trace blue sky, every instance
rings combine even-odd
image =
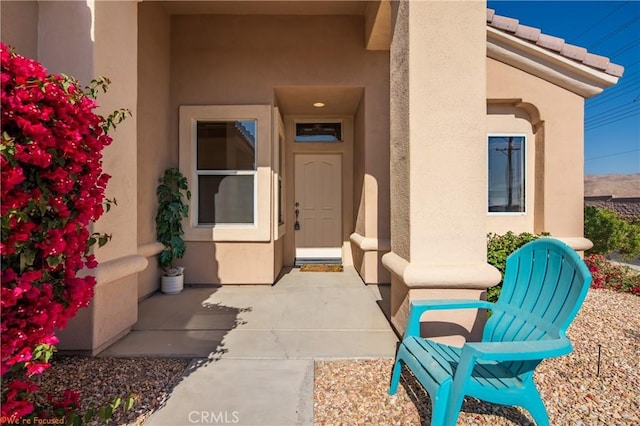
[[[640,173],[640,0],[618,1],[529,1],[503,0],[499,1],[488,1],[488,7],[495,10],[496,14],[518,19],[521,24],[540,28],[543,33],[562,38],[568,43],[584,47],[591,53],[609,57],[612,62],[625,67],[624,75],[616,85],[607,89],[601,94],[587,100],[585,108],[585,174]]]

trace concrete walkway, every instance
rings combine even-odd
[[[347,268],[342,273],[301,272],[295,268],[273,286],[227,286],[215,288],[188,288],[177,296],[156,295],[142,302],[139,308],[139,321],[131,333],[105,351],[100,356],[176,356],[196,358],[181,381],[175,388],[166,404],[147,421],[145,425],[233,424],[244,425],[313,425],[313,398],[314,360],[323,359],[394,357],[397,339],[376,302],[377,297],[371,289],[364,285],[353,268]]]

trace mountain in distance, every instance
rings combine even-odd
[[[613,196],[617,198],[625,197],[640,197],[640,172],[633,174],[620,174],[598,175],[585,175],[584,180],[584,188],[585,196]]]

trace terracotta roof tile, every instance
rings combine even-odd
[[[542,33],[540,29],[519,24],[517,19],[510,18],[495,14],[495,10],[491,9],[487,9],[487,24],[492,27],[509,33],[519,38],[535,44],[543,48],[548,49],[563,56],[616,77],[622,77],[625,68],[619,65],[610,63],[609,58],[602,56],[589,53],[586,48],[565,43],[564,39]]]
[[[560,54],[569,58],[582,62],[585,57],[587,53],[587,49],[582,47],[569,44],[565,43],[561,49]]]
[[[605,71],[607,73],[613,75],[617,77],[621,77],[623,75],[624,71],[624,67],[616,64],[610,63]]]
[[[533,41],[533,42],[537,41],[541,34],[541,30],[540,29],[523,25],[518,25],[517,30],[516,28],[515,34],[517,37],[522,38],[529,41]]]
[[[562,48],[564,45],[564,39],[552,36],[545,34],[541,34],[536,43],[537,45],[557,52],[561,52]]]
[[[491,24],[493,27],[511,32],[515,32],[520,22],[516,19],[506,17],[497,15],[494,15],[493,20],[492,18]]]
[[[606,70],[610,62],[609,58],[603,56],[587,53],[584,58],[582,62],[586,65],[602,70]]]

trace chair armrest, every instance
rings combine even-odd
[[[443,300],[436,299],[432,300],[418,300],[411,302],[410,310],[404,337],[416,336],[420,336],[420,318],[422,314],[429,310],[473,309],[494,309],[494,304],[486,301],[470,299],[469,300],[463,299],[455,300],[449,299]]]
[[[468,342],[464,344],[463,352],[468,352],[473,358],[485,360],[502,361],[512,361],[535,360],[566,355],[572,351],[572,346],[570,342],[566,337],[563,336],[558,338],[550,340],[528,341],[502,342]]]

